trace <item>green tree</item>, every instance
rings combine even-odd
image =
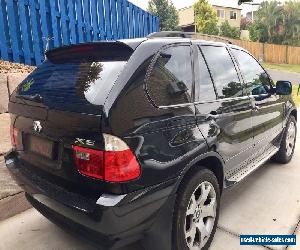
[[[279,35],[279,30],[280,26],[282,23],[283,13],[283,9],[279,4],[277,1],[266,1],[261,3],[261,5],[256,15],[257,17],[257,24],[260,30],[261,34],[261,38],[266,38],[266,42],[273,43],[281,43],[282,39],[281,35]]]
[[[260,30],[257,23],[251,23],[247,25],[247,30],[249,30],[250,36],[250,40],[254,42],[256,42],[260,40]]]
[[[158,16],[160,19],[160,29],[163,31],[167,31],[178,30],[179,18],[178,13],[172,1],[164,0],[150,0],[148,4],[148,11],[152,14]]]
[[[235,96],[237,96],[237,93],[242,93],[243,87],[243,85],[241,83],[237,82],[230,82],[227,86],[222,89],[223,96],[221,97],[226,98],[227,98]]]
[[[219,29],[216,22],[214,21],[210,22],[208,22],[202,30],[201,32],[204,34],[213,35],[217,36],[218,34],[219,36]]]
[[[288,3],[287,1],[283,7],[283,30],[284,28],[283,35],[283,43],[290,45],[300,45],[300,2],[289,1]]]
[[[300,46],[300,2],[292,1],[287,1],[284,5],[280,5],[278,2],[274,1],[269,2],[265,1],[261,5],[256,15],[256,19],[254,23],[246,25],[248,30],[250,31],[250,39],[253,41],[258,41],[263,42],[283,44]]]
[[[219,31],[217,25],[217,17],[216,12],[213,8],[212,5],[209,4],[207,0],[198,0],[194,5],[195,19],[196,27],[197,31],[203,33],[213,35],[218,35]]]
[[[235,27],[231,27],[228,21],[227,20],[221,24],[220,29],[220,36],[222,36],[230,38],[239,39],[240,35],[240,31],[239,29]]]

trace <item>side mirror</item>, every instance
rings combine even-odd
[[[292,83],[288,81],[277,81],[276,86],[276,94],[281,95],[290,95],[292,92]]]

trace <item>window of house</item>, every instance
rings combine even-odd
[[[200,102],[216,100],[216,96],[212,80],[210,75],[205,61],[203,57],[199,47],[198,48],[198,60],[195,64],[195,100]]]
[[[218,9],[217,12],[217,17],[221,19],[224,19],[225,17],[225,10],[221,9]]]
[[[201,46],[203,53],[208,64],[208,66],[211,72],[216,89],[219,98],[227,98],[243,96],[243,86],[239,79],[235,66],[228,51],[226,47],[206,46]]]
[[[245,89],[247,94],[252,95],[257,95],[268,94],[269,90],[271,87],[271,81],[269,77],[266,73],[265,71],[253,57],[244,51],[233,49],[232,51],[235,57],[239,63],[239,67],[241,72],[243,75],[245,82]]]
[[[230,11],[230,19],[232,20],[236,20],[237,18],[237,12],[235,11]]]
[[[165,106],[181,104],[190,103],[192,102],[191,97],[192,90],[193,76],[191,58],[191,53],[190,46],[174,46],[167,49],[160,53],[154,65],[147,82],[147,86],[150,97],[157,106]]]

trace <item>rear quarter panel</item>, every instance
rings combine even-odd
[[[144,82],[148,67],[153,56],[164,44],[152,41],[150,47],[145,43],[141,44],[130,60],[125,70],[112,90],[104,106],[105,114],[103,130],[118,136],[126,141],[126,142],[135,153],[140,163],[142,170],[142,175],[138,180],[127,184],[139,188],[157,184],[178,177],[183,170],[193,159],[207,151],[207,144],[197,126],[195,116],[195,109],[194,105],[189,105],[185,107],[161,109],[153,106],[148,99],[144,89]]]

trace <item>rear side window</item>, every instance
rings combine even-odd
[[[206,46],[201,46],[201,50],[202,50],[211,72],[216,89],[217,90],[218,98],[227,98],[238,97],[243,95],[243,86],[238,77],[236,69],[228,51],[226,47]]]
[[[48,60],[39,67],[23,81],[18,90],[18,94],[23,96],[39,94],[42,98],[42,103],[49,107],[50,109],[65,110],[73,112],[90,113],[96,114],[99,113],[99,109],[94,105],[103,105],[104,100],[126,64],[126,61],[98,61],[92,62],[86,61],[55,63]]]
[[[259,95],[268,94],[269,90],[271,86],[271,81],[265,71],[259,64],[252,56],[245,52],[240,50],[232,49],[232,51],[239,64],[240,70],[242,72],[245,82],[245,87],[247,94],[252,95]]]
[[[147,90],[149,94],[155,105],[160,106],[165,106],[189,103],[192,101],[191,98],[192,86],[193,78],[191,58],[191,53],[190,46],[177,46],[168,48],[160,53],[152,68],[152,70],[147,81]]]
[[[199,47],[198,48],[198,60],[195,66],[195,97],[196,101],[202,102],[205,101],[211,101],[216,100],[216,96],[212,80],[210,75],[205,61],[203,57]]]

